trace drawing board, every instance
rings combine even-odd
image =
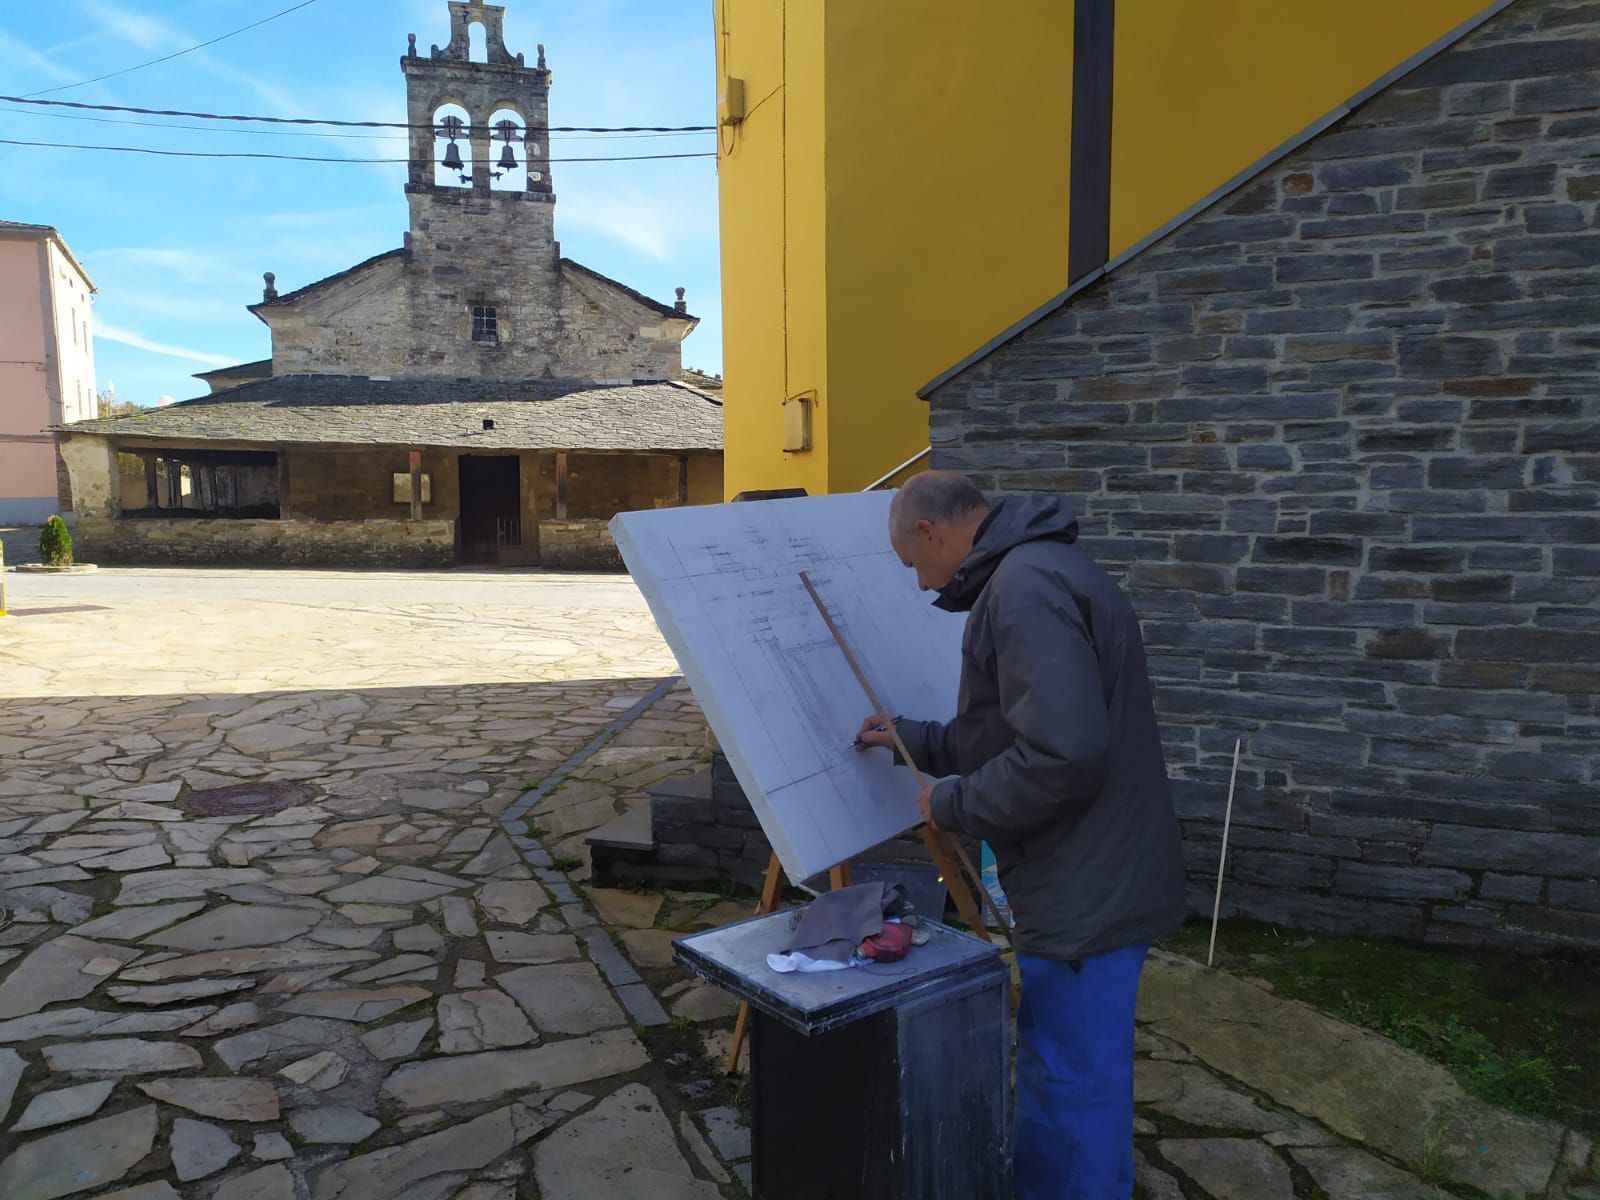
[[[955,713],[965,616],[938,611],[887,543],[887,518],[892,492],[872,492],[622,513],[611,522],[613,538],[758,817],[764,832],[791,881],[814,875],[918,824],[915,777],[908,768],[893,766],[889,751],[856,752],[850,744],[871,706],[798,575],[807,571],[884,704],[907,718],[947,720]]]

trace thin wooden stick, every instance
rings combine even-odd
[[[1231,818],[1242,738],[1236,739],[1225,818],[1219,862],[1213,916],[1207,962],[1208,969],[1213,964],[1220,909],[1220,904]]]
[[[888,714],[819,593],[806,572],[802,571],[799,576],[875,712]],[[957,840],[953,836],[944,839],[949,848],[953,850],[968,875],[963,887],[968,890],[975,885],[979,903],[987,902],[1008,942],[1015,948],[1010,928],[992,897],[983,885],[982,878]],[[920,789],[928,781],[914,760],[891,719],[886,727],[902,759],[913,772]],[[976,919],[964,912],[963,917],[972,922],[979,933],[990,940],[980,907]]]

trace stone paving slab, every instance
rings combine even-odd
[[[638,663],[671,665],[644,612],[518,613],[515,636],[458,607],[418,614],[356,602],[319,626],[314,639],[273,643],[270,631],[308,614],[268,603],[250,610],[248,639],[182,600],[169,612],[136,611],[105,627],[106,652],[64,653],[87,642],[68,615],[6,626],[0,681],[13,697],[0,713],[0,1198],[46,1200],[94,1191],[136,1200],[342,1200],[403,1194],[412,1200],[511,1200],[534,1170],[529,1148],[623,1086],[641,1090],[676,1132],[679,1105],[630,1024],[666,1015],[524,823],[504,819],[531,787],[640,716],[664,691],[631,673]],[[651,1142],[647,1164],[684,1195],[738,1196],[738,1184],[673,1132],[671,1146]],[[302,789],[289,810],[231,816],[187,812],[188,796],[203,789],[271,781]],[[128,685],[140,637],[177,646],[177,662],[109,695],[104,676]],[[678,742],[652,735],[629,754],[672,758]],[[664,711],[679,734],[692,723],[681,695]],[[559,630],[563,651],[517,656]],[[18,645],[51,668],[47,679],[12,655]]]
[[[1265,988],[1175,956],[1154,953],[1141,982],[1139,1018],[1143,1030],[1183,1046],[1205,1064],[1205,1069],[1255,1093],[1399,1164],[1408,1170],[1495,1196],[1544,1196],[1551,1187],[1572,1132],[1546,1121],[1511,1113],[1466,1095],[1446,1070],[1379,1036],[1337,1020],[1304,1004],[1277,997]],[[1187,1120],[1214,1104],[1219,1116],[1199,1124],[1225,1126],[1240,1115],[1238,1100],[1220,1102],[1198,1096],[1168,1112]]]
[[[186,594],[203,573],[140,575],[163,599],[90,625],[67,613],[8,626],[1,658],[0,815],[0,1198],[94,1195],[94,1200],[514,1200],[521,1195],[737,1197],[750,1179],[748,1132],[707,1058],[679,1049],[654,1062],[646,1047],[651,1028],[721,1059],[733,1021],[727,997],[685,978],[669,959],[676,932],[745,917],[752,901],[707,893],[612,889],[586,897],[586,832],[646,803],[651,782],[704,767],[705,726],[686,690],[656,686],[672,662],[641,612],[389,601],[432,586],[406,575],[375,603],[371,576],[270,573],[285,593],[231,605]],[[1580,1136],[1466,1103],[1413,1055],[1224,974],[1157,957],[1147,977],[1138,1042],[1139,1186],[1146,1197],[1227,1200],[1464,1196],[1464,1186],[1530,1185],[1528,1195],[1577,1198],[1565,1183],[1598,1165]],[[202,789],[268,782],[297,784],[306,794],[279,813],[214,817],[185,811],[185,798]],[[1475,1163],[1450,1150],[1462,1134],[1486,1149]],[[151,667],[145,647],[171,644],[170,661]],[[116,588],[118,572],[100,572],[94,588]]]

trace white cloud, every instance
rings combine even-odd
[[[146,338],[139,334],[102,321],[97,321],[95,333],[98,337],[149,352],[188,360],[210,366],[219,367],[233,365],[236,360],[230,357],[221,356],[194,349],[156,342]]]
[[[186,283],[210,285],[233,278],[242,281],[249,278],[249,273],[222,257],[183,249],[152,247],[112,247],[95,251],[87,256],[97,273],[104,273],[102,268],[152,273],[155,277],[176,278]]]
[[[141,14],[126,11],[112,5],[91,0],[86,5],[88,20],[101,28],[95,32],[113,34],[145,51],[158,51],[180,48],[182,44],[193,44],[196,39],[183,43],[181,32],[160,21]]]
[[[57,83],[73,82],[78,77],[75,72],[0,31],[0,55],[13,64],[19,63]],[[21,94],[21,86],[8,86],[7,92]]]
[[[558,219],[561,226],[592,231],[659,261],[667,261],[673,257],[677,238],[682,232],[681,217],[670,214],[653,199],[633,190],[589,191],[580,200],[560,207]]]

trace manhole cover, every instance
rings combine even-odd
[[[178,807],[190,813],[214,816],[251,815],[274,812],[310,802],[312,797],[308,789],[296,784],[284,782],[242,784],[189,792],[177,800]]]

